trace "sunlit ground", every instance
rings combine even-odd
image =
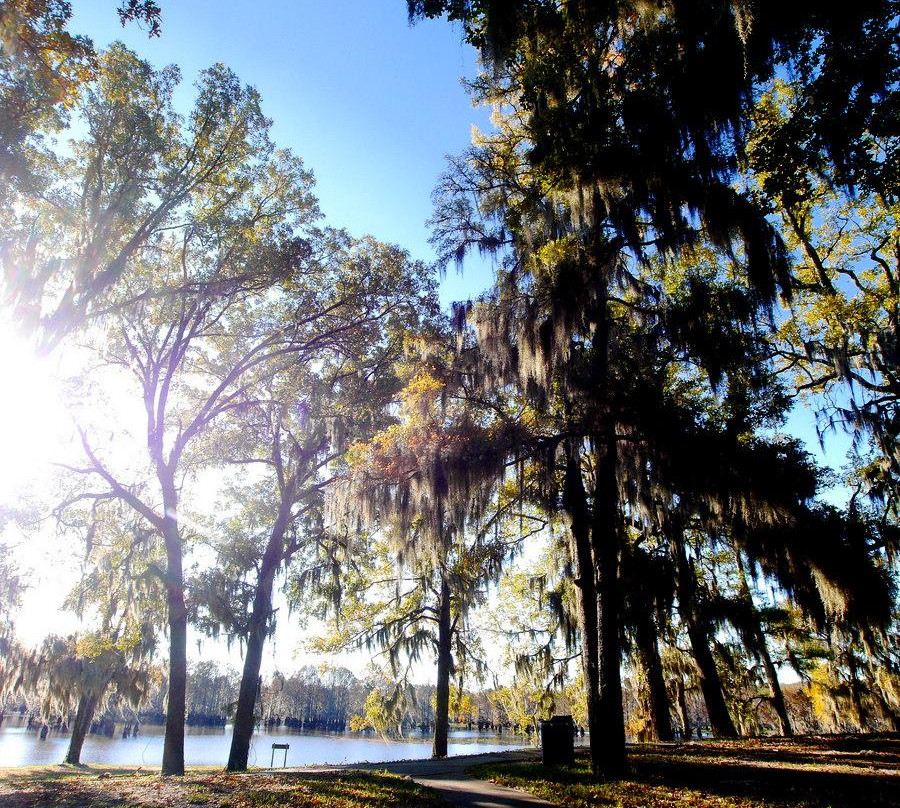
[[[547,767],[533,763],[492,764],[476,767],[475,775],[501,784],[525,790],[551,802],[571,808],[773,808],[895,808],[900,793],[900,735],[870,735],[801,736],[794,739],[766,738],[688,743],[631,745],[628,777],[617,783],[601,783],[591,775],[586,753],[580,752],[576,767]]]
[[[183,778],[162,778],[148,771],[109,768],[95,769],[59,766],[0,771],[0,804],[6,808],[35,808],[39,806],[114,808],[125,806],[160,808],[164,806],[202,806],[206,808],[230,808],[237,805],[247,808],[363,808],[443,808],[447,805],[436,794],[406,779],[378,772],[348,772],[313,774],[277,774],[229,775],[221,771],[192,767]]]

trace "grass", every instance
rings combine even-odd
[[[886,736],[811,737],[796,739],[746,739],[737,741],[644,745],[629,747],[629,778],[617,783],[603,783],[591,776],[587,759],[579,756],[574,767],[550,767],[529,763],[479,765],[471,771],[475,776],[527,791],[567,808],[772,808],[900,808],[900,735]]]
[[[347,771],[332,773],[255,773],[231,776],[220,769],[192,767],[183,778],[166,778],[139,768],[47,766],[0,770],[0,808],[153,808],[322,808],[446,808],[446,803],[432,792],[403,778],[383,773]]]
[[[565,808],[843,808],[900,808],[900,735],[809,737],[794,739],[744,739],[735,741],[630,746],[629,779],[615,783],[602,783],[592,777],[585,757],[580,757],[575,767],[546,767],[535,763],[483,764],[472,769],[476,776],[531,792]],[[369,771],[311,772],[257,772],[232,776],[217,768],[190,768],[184,778],[165,778],[141,768],[45,766],[0,770],[0,808],[338,808],[447,808],[440,796],[401,777]]]

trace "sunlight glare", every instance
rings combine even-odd
[[[57,371],[58,359],[38,356],[29,342],[8,321],[0,321],[0,435],[0,500],[8,501],[20,495],[27,495],[47,471],[51,462],[58,458],[71,432],[71,424],[61,398]]]

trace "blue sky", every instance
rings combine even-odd
[[[120,26],[113,0],[75,0],[71,30],[91,36],[99,48],[119,39],[158,66],[176,62],[182,69],[183,81],[177,100],[186,111],[193,98],[193,81],[201,69],[221,60],[261,92],[265,113],[272,118],[275,141],[299,154],[316,175],[318,194],[327,223],[401,245],[416,258],[433,261],[426,222],[432,211],[431,192],[446,165],[445,156],[463,151],[469,144],[473,125],[490,130],[489,109],[473,107],[462,80],[476,75],[476,50],[464,43],[461,28],[441,20],[408,25],[405,0],[270,0],[254,3],[242,0],[161,0],[163,15],[162,36],[150,40],[136,25]],[[819,446],[812,409],[801,402],[791,415],[786,430],[803,438],[817,460],[839,469],[851,441],[845,434],[831,432],[826,438],[827,454]],[[472,255],[462,276],[451,267],[441,284],[443,305],[479,294],[493,275],[486,262]],[[838,503],[846,499],[846,489],[838,488],[829,497]]]
[[[198,72],[216,62],[223,62],[261,93],[265,112],[273,121],[273,137],[279,146],[292,148],[315,173],[321,207],[329,224],[404,246],[413,257],[431,261],[435,256],[427,242],[432,190],[445,165],[444,155],[460,153],[469,145],[472,125],[489,130],[489,110],[474,108],[460,79],[476,75],[475,50],[463,42],[460,28],[439,20],[408,25],[405,0],[271,0],[257,3],[214,0],[161,0],[163,21],[161,37],[150,39],[136,25],[120,26],[113,0],[74,0],[71,31],[89,35],[100,49],[118,39],[158,66],[177,63],[184,78],[176,99],[183,110],[189,109]],[[479,293],[489,281],[490,271],[474,258],[462,277],[451,268],[440,289],[444,304]]]
[[[162,36],[151,39],[136,25],[120,26],[114,0],[74,0],[71,31],[88,34],[101,49],[118,39],[160,67],[174,62],[181,67],[183,80],[176,99],[185,112],[193,101],[193,82],[200,70],[221,61],[261,92],[265,112],[273,121],[273,139],[300,155],[316,175],[318,195],[327,223],[401,245],[416,258],[433,261],[426,222],[432,211],[431,192],[446,166],[445,156],[462,152],[469,145],[473,125],[490,130],[489,109],[473,107],[462,80],[474,77],[477,70],[475,49],[464,43],[461,28],[442,20],[408,24],[405,0],[270,0],[254,3],[243,0],[161,0],[163,15]],[[470,256],[462,276],[451,267],[440,286],[443,305],[479,294],[491,280],[491,268],[476,256]],[[818,445],[812,411],[801,404],[792,414],[787,429],[801,436],[821,463],[827,458]],[[830,464],[839,466],[850,442],[844,434],[831,434],[826,440]]]
[[[317,177],[316,190],[326,222],[360,235],[369,234],[407,249],[414,258],[433,261],[426,221],[432,214],[431,192],[446,166],[444,156],[461,152],[470,144],[472,125],[490,129],[489,111],[473,107],[460,78],[476,75],[475,51],[463,43],[460,30],[440,21],[408,26],[404,0],[307,0],[258,3],[202,0],[163,0],[162,36],[151,39],[135,25],[121,27],[116,12],[117,0],[74,0],[70,31],[89,36],[100,50],[118,39],[158,67],[174,63],[182,69],[183,82],[176,94],[176,105],[185,113],[191,108],[198,72],[221,61],[261,92],[264,111],[273,121],[273,140],[301,156]],[[34,543],[21,540],[19,552],[29,572],[30,585],[15,625],[24,642],[36,645],[47,633],[77,631],[78,619],[62,609],[62,599],[78,577],[79,551],[67,556],[57,541]],[[306,630],[298,619],[281,619],[274,640],[267,645],[264,673],[325,661],[302,651]],[[42,373],[25,378],[32,365],[0,329],[0,359],[17,360],[4,372],[35,393],[22,401],[54,401]],[[452,268],[441,285],[442,303],[479,294],[491,280],[491,270],[475,259],[462,277]],[[193,631],[189,655],[236,667],[242,664],[239,649],[218,641],[203,640]],[[333,659],[362,673],[371,656],[368,652],[356,652]],[[22,429],[21,455],[34,455],[33,432]],[[39,422],[69,421],[62,413],[40,411]],[[431,674],[424,662],[418,678],[426,682]],[[47,456],[56,450],[48,429]],[[10,473],[20,477],[21,467],[9,465]],[[8,423],[28,421],[26,413]],[[277,604],[286,612],[282,595]]]
[[[404,0],[279,0],[253,3],[243,0],[159,0],[163,8],[162,36],[151,40],[134,24],[122,29],[115,11],[116,0],[74,0],[71,31],[89,35],[100,49],[119,39],[156,65],[179,64],[184,78],[177,99],[185,112],[193,99],[193,82],[200,70],[221,61],[260,91],[276,142],[300,155],[316,175],[318,194],[327,223],[404,246],[414,258],[433,260],[426,221],[432,212],[431,191],[445,167],[445,155],[459,153],[469,145],[473,125],[490,130],[488,110],[474,108],[460,79],[476,74],[475,51],[463,42],[461,30],[441,20],[408,26]],[[462,277],[451,268],[441,287],[443,304],[478,294],[491,279],[488,266],[471,258]],[[789,423],[790,431],[803,437],[821,462],[826,456],[818,449],[811,410],[798,407]],[[299,635],[287,632],[288,619],[270,656],[285,670],[294,667],[290,660]],[[841,433],[827,438],[831,463],[839,467],[849,440]],[[52,598],[43,598],[48,621],[56,620]],[[224,650],[205,647],[206,658],[222,650],[222,659],[237,664]]]

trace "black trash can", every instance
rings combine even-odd
[[[570,715],[554,716],[549,721],[540,721],[542,752],[542,763],[546,765],[574,765],[574,751],[575,723]]]

